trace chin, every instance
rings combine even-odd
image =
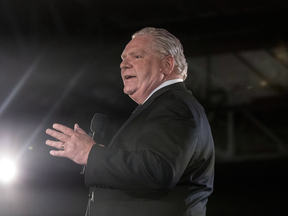
[[[127,89],[125,87],[123,90],[125,94],[129,95],[129,96],[134,94],[136,91],[131,89]]]

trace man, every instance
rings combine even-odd
[[[130,96],[133,100],[141,106],[135,111],[114,136],[107,148],[97,144],[75,123],[74,130],[58,124],[53,125],[54,129],[48,129],[47,134],[57,138],[59,142],[47,140],[46,144],[61,150],[52,150],[51,155],[66,157],[79,164],[86,165],[85,182],[90,189],[90,199],[87,211],[87,215],[112,216],[201,216],[206,215],[206,206],[208,198],[213,189],[214,167],[214,146],[209,124],[203,109],[183,83],[187,75],[187,65],[180,41],[174,36],[164,29],[144,28],[132,36],[132,40],[128,43],[122,54],[121,73],[124,84],[124,92]]]

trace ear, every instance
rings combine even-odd
[[[168,75],[174,70],[174,57],[173,59],[172,55],[169,55],[165,57],[164,58],[162,61],[162,70],[163,74]]]

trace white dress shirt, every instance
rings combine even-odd
[[[184,81],[181,79],[172,79],[174,80],[170,80],[166,81],[159,86],[155,89],[152,91],[152,92],[146,99],[142,104],[143,105],[154,93],[162,88],[175,83],[182,82]]]

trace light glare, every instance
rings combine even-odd
[[[4,182],[9,182],[9,181],[13,180],[14,176],[15,178],[16,172],[16,168],[14,164],[11,160],[7,159],[2,159],[0,162],[0,180]]]

